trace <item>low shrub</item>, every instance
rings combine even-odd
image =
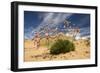
[[[68,40],[64,40],[58,39],[50,48],[50,54],[56,54],[54,55],[64,53],[68,52],[76,50],[75,49],[75,47],[73,43]]]

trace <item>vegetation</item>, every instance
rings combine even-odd
[[[54,54],[54,55],[68,52],[76,50],[75,49],[75,47],[73,43],[68,40],[64,40],[58,39],[50,48],[50,54]]]

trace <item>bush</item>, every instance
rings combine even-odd
[[[75,49],[75,47],[73,43],[68,40],[64,40],[58,39],[50,48],[50,54],[54,54],[54,55],[62,53],[71,52],[69,51],[74,51]]]

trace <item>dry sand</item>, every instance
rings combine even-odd
[[[25,44],[24,48],[25,46],[24,51],[24,60],[25,62],[38,61],[43,61],[58,60],[68,60],[83,59],[89,59],[90,57],[90,46],[87,46],[86,44],[86,40],[80,40],[74,41],[75,47],[75,51],[70,52],[68,53],[56,55],[53,55],[49,54],[49,49],[45,47],[43,47],[35,48],[35,46],[32,40],[25,40],[25,42],[24,46]]]

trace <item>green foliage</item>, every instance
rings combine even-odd
[[[64,53],[68,52],[76,50],[75,49],[75,47],[73,43],[68,40],[64,40],[58,39],[50,48],[50,53],[55,55],[58,54]]]

